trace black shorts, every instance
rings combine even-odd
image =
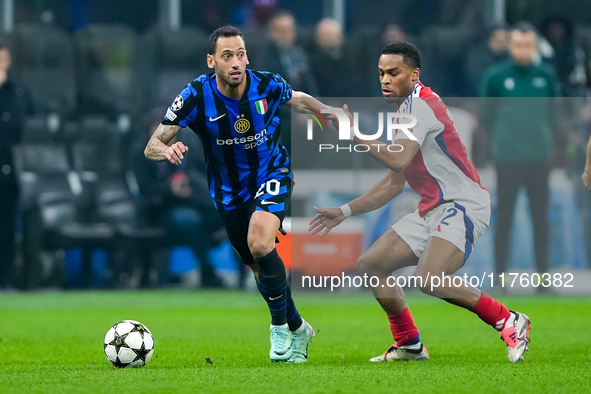
[[[254,197],[232,210],[218,210],[223,221],[231,244],[240,256],[243,263],[248,265],[254,263],[254,259],[248,246],[247,240],[250,218],[255,211],[265,211],[273,214],[278,217],[282,225],[286,214],[290,206],[290,199],[293,187],[293,181],[290,174],[286,175],[280,175],[272,179],[268,180],[260,186]]]

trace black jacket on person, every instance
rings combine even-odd
[[[307,54],[299,47],[294,45],[288,48],[281,48],[273,42],[270,42],[260,59],[261,68],[272,73],[281,75],[290,85],[294,90],[303,91],[313,96],[318,96],[318,89],[315,76],[311,65],[311,61]]]
[[[16,83],[9,77],[5,83],[0,86],[0,185],[0,189],[4,191],[12,190],[16,190],[16,183],[13,165],[12,154],[12,147],[21,141],[21,136],[25,118],[31,112],[31,101],[26,89],[22,86]]]

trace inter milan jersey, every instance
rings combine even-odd
[[[189,84],[175,99],[172,105],[167,110],[163,124],[189,127],[201,138],[204,148],[211,196],[218,209],[230,210],[253,197],[258,187],[267,180],[282,175],[290,175],[290,161],[287,151],[279,142],[280,123],[278,115],[279,107],[291,99],[292,90],[288,83],[277,74],[246,70],[246,89],[241,99],[232,99],[221,94],[217,86],[216,77],[214,73],[201,76]]]

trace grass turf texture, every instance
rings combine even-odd
[[[384,351],[392,343],[387,318],[372,298],[300,298],[296,300],[302,315],[319,331],[310,348],[310,362],[302,365],[272,364],[269,360],[268,312],[259,294],[224,291],[148,291],[144,292],[90,292],[0,295],[0,392],[166,392],[232,392],[257,393],[274,392],[330,393],[414,391],[459,392],[589,392],[588,382],[591,377],[591,348],[588,334],[591,321],[591,299],[503,299],[508,306],[528,314],[533,319],[530,349],[524,362],[514,364],[507,362],[505,346],[496,332],[471,313],[438,300],[425,298],[409,299],[409,305],[431,357],[430,362],[369,363],[367,359]],[[104,358],[102,341],[109,326],[123,319],[135,319],[147,325],[155,337],[155,354],[150,363],[142,369],[116,369]]]

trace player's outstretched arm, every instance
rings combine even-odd
[[[380,208],[402,192],[406,181],[403,174],[388,170],[388,174],[368,191],[363,195],[347,204],[351,212],[351,216],[359,215]],[[314,207],[317,213],[310,221],[308,231],[313,234],[317,234],[321,236],[327,235],[333,227],[335,227],[347,218],[341,208],[326,208],[322,209]]]
[[[144,152],[145,155],[148,159],[156,161],[169,161],[173,164],[177,165],[181,164],[181,160],[184,158],[184,154],[188,152],[188,147],[181,142],[176,142],[169,146],[168,145],[174,138],[181,128],[179,125],[168,125],[160,124],[154,132],[148,142]]]
[[[301,113],[306,113],[306,108],[310,108],[316,111],[320,112],[320,110],[329,107],[305,92],[299,91],[293,91],[291,99],[285,104],[293,111]]]
[[[380,208],[389,202],[403,191],[406,180],[403,174],[389,169],[385,177],[359,198],[353,200],[348,204],[351,210],[352,216],[363,214]]]
[[[311,109],[317,112],[321,112],[322,109],[331,108],[331,107],[321,102],[312,96],[304,92],[300,91],[293,91],[292,97],[286,104],[291,110],[296,112],[303,113],[307,113]],[[338,118],[333,114],[328,113],[323,116],[330,121],[338,129]]]
[[[390,170],[400,173],[404,171],[420,148],[420,146],[417,142],[405,139],[398,139],[394,145],[390,145],[376,140],[371,140],[371,143],[367,143],[367,140],[360,139],[358,136],[354,135],[351,128],[351,140],[357,144],[366,144],[370,149],[366,151],[372,156],[372,158]],[[350,125],[353,126],[353,117],[345,103],[343,110],[350,120]],[[363,134],[362,130],[358,131]]]
[[[586,161],[584,171],[582,175],[582,180],[585,186],[590,190],[591,190],[591,136],[590,138],[587,145],[586,156]]]

